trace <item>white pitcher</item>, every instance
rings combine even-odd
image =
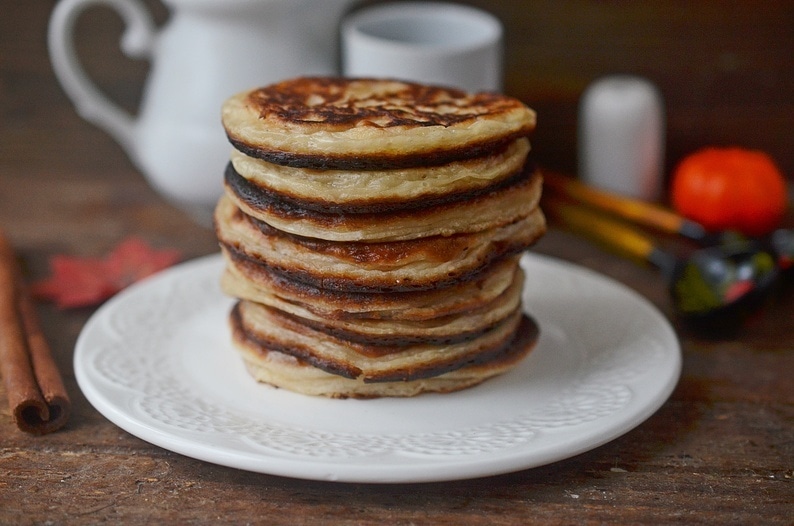
[[[237,92],[298,75],[337,74],[338,24],[345,11],[354,0],[163,0],[170,11],[169,21],[159,31],[145,6],[138,0],[61,0],[51,15],[48,38],[50,54],[56,76],[82,117],[106,131],[118,142],[156,190],[205,224],[209,222],[212,209],[222,190],[223,169],[228,160],[230,148],[220,123],[220,107],[227,97]],[[151,67],[137,116],[132,116],[103,95],[85,74],[76,55],[73,42],[75,22],[82,11],[93,5],[108,5],[119,13],[127,26],[121,41],[122,50],[130,57],[150,59]]]

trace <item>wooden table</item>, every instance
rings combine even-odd
[[[673,321],[683,350],[683,374],[670,399],[649,419],[625,435],[601,447],[554,464],[491,478],[444,483],[386,485],[344,484],[299,480],[246,472],[202,462],[148,444],[111,424],[86,401],[76,383],[71,362],[76,338],[93,310],[61,311],[46,303],[39,306],[40,316],[73,400],[73,414],[66,429],[39,438],[20,433],[10,421],[3,391],[0,406],[0,524],[162,523],[369,524],[526,524],[637,523],[790,524],[794,515],[794,381],[794,304],[790,288],[758,318],[735,334],[721,338],[704,338]],[[1,1],[0,14],[0,223],[20,254],[29,280],[48,274],[48,258],[54,254],[101,255],[127,235],[139,235],[155,246],[178,248],[189,259],[217,251],[214,235],[156,196],[109,137],[80,120],[54,80],[46,54],[44,36],[51,3]],[[657,273],[613,256],[554,227],[534,250],[594,269],[632,287],[672,319],[665,288]],[[145,66],[110,62],[95,54],[86,58],[109,91],[129,106],[134,107]],[[516,94],[545,108],[564,108],[563,116],[542,115],[540,136],[544,126],[561,134],[575,109],[575,98],[563,89],[546,96],[529,88]],[[791,116],[792,96],[789,91],[776,102],[768,97],[756,104],[763,122],[776,122],[780,114]],[[108,16],[103,29],[86,36],[85,50],[118,30],[118,21]],[[789,57],[759,65],[768,77],[791,75],[791,69],[768,70],[791,62]],[[765,136],[771,149],[791,140],[789,119],[786,139],[772,125]],[[671,142],[683,150],[687,138],[677,133]],[[673,122],[688,121],[685,112],[671,116]],[[519,80],[521,72],[514,67],[509,78]],[[494,8],[508,9],[503,1]]]

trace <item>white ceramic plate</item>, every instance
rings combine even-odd
[[[542,333],[537,347],[519,367],[479,386],[452,394],[429,394],[407,399],[333,400],[305,396],[255,383],[248,375],[230,343],[226,319],[232,301],[221,293],[218,282],[224,264],[217,254],[179,265],[133,286],[110,300],[88,321],[78,340],[74,359],[77,380],[86,397],[104,416],[129,433],[166,449],[209,462],[251,471],[308,479],[389,483],[451,480],[499,474],[543,465],[587,451],[622,435],[645,420],[665,402],[679,378],[681,363],[679,343],[669,323],[649,302],[621,284],[586,269],[546,257],[526,255],[522,261],[528,277],[524,296],[525,308],[539,323]]]

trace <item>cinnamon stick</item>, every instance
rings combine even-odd
[[[19,429],[32,434],[41,435],[55,431],[64,426],[69,416],[71,404],[61,377],[40,327],[33,302],[21,276],[12,247],[0,230],[0,370],[5,386],[11,413]]]

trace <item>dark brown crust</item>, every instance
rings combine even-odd
[[[325,215],[332,214],[378,214],[404,212],[433,208],[471,200],[483,195],[519,184],[532,176],[537,171],[531,158],[524,163],[523,168],[487,186],[481,188],[411,199],[372,199],[356,202],[336,203],[319,198],[315,199],[300,198],[260,186],[242,176],[234,167],[232,163],[228,163],[225,172],[225,182],[227,187],[241,200],[254,209],[266,209],[277,215],[300,217],[310,216],[314,213]]]
[[[513,109],[522,103],[494,92],[470,94],[458,89],[400,81],[395,83],[401,89],[390,89],[384,94],[367,97],[362,105],[360,100],[349,96],[350,87],[356,83],[383,84],[383,79],[328,77],[306,77],[284,81],[248,92],[246,103],[263,118],[273,116],[282,122],[326,130],[344,130],[353,127],[365,126],[381,128],[400,127],[452,126]],[[322,103],[308,103],[321,97]],[[405,107],[405,101],[410,101],[410,107]],[[453,112],[443,108],[455,107]]]
[[[442,360],[424,364],[420,366],[370,375],[363,378],[365,383],[409,381],[436,377],[466,367],[487,364],[498,364],[512,361],[530,351],[538,341],[539,328],[535,321],[526,315],[522,315],[519,326],[510,339],[489,349],[480,349],[473,353],[451,360]],[[352,379],[362,376],[363,371],[359,368],[346,363],[335,362],[318,357],[309,349],[296,346],[285,346],[277,342],[263,338],[246,330],[242,323],[238,302],[231,311],[229,319],[234,338],[250,347],[264,351],[276,351],[293,357],[304,363],[329,373]]]
[[[456,161],[461,161],[494,154],[519,138],[529,136],[529,132],[521,131],[493,140],[467,144],[462,147],[442,149],[398,155],[382,153],[375,155],[327,155],[305,154],[265,148],[260,146],[253,146],[227,132],[227,138],[234,148],[250,157],[261,159],[274,164],[296,168],[305,168],[321,170],[387,170],[411,168],[440,166]]]

